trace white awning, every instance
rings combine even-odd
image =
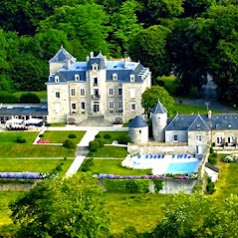
[[[19,119],[15,118],[16,119],[11,119],[6,121],[6,124],[9,125],[18,125],[23,123],[23,119]]]

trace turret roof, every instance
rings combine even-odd
[[[145,122],[141,116],[137,116],[129,123],[129,127],[131,128],[135,128],[146,127],[148,126],[146,122]]]
[[[151,112],[155,114],[168,113],[167,109],[166,109],[160,101],[159,99],[158,102],[153,108],[151,111]]]
[[[77,60],[69,53],[65,50],[63,46],[61,46],[60,50],[56,53],[54,57],[49,60],[49,63],[56,62],[66,62],[68,60],[72,60],[74,62]]]

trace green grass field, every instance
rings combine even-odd
[[[103,132],[99,132],[100,139],[101,139],[107,143],[109,144],[116,140],[118,140],[119,137],[124,136],[128,136],[128,132],[112,131],[114,132],[110,131],[105,131]],[[106,134],[111,136],[111,138],[105,139],[104,137]]]
[[[74,157],[75,155],[75,150],[71,150],[63,147],[63,146],[38,145],[32,145],[39,132],[3,132],[1,133],[0,134],[0,158],[4,158],[25,157]],[[26,139],[26,143],[21,144],[16,142],[18,136],[24,137],[22,138]]]
[[[40,99],[47,99],[47,91],[28,91],[30,92],[26,91],[28,92],[22,91],[16,91],[18,92],[14,92],[13,95],[17,97],[19,97],[23,94],[28,93],[33,93],[37,95]]]
[[[125,158],[128,153],[126,148],[124,147],[107,146],[104,146],[100,148],[95,152],[88,154],[93,157],[112,158]]]
[[[49,142],[54,143],[62,143],[66,140],[69,139],[75,142],[75,143],[79,143],[83,136],[84,136],[85,132],[86,131],[45,131],[44,134],[43,140],[49,140]],[[73,134],[77,136],[77,137],[72,139],[68,138],[69,133],[70,134]]]
[[[109,159],[105,160],[101,159],[94,159],[93,161],[94,165],[91,168],[93,173],[103,173],[121,175],[148,175],[152,173],[152,171],[148,169],[149,170],[135,170],[121,167],[121,162],[124,160],[117,160]]]
[[[49,159],[46,158],[42,159],[0,159],[0,172],[22,172],[26,171],[35,172],[50,172],[58,166],[62,161],[63,165],[62,168],[63,170],[59,172],[61,173],[59,174],[64,174],[68,169],[73,161],[72,159],[63,160],[63,158],[61,159]]]
[[[163,205],[164,205],[171,200],[171,195],[155,194],[125,194],[109,193],[105,193],[106,203],[106,210],[110,213],[111,219],[111,230],[110,228],[111,233],[119,233],[124,229],[129,226],[134,226],[138,232],[148,232],[153,230],[157,223],[163,216]]]

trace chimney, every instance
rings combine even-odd
[[[94,58],[94,52],[92,50],[90,53],[90,58]]]
[[[208,112],[208,119],[211,119],[212,115],[212,111],[210,109]]]
[[[89,61],[90,57],[88,55],[86,58],[87,63]]]

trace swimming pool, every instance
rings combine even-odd
[[[199,162],[200,161],[192,161],[190,162],[184,162],[178,163],[174,162],[170,163],[166,171],[166,173],[177,174],[181,174],[186,173],[190,174],[196,172],[198,172]]]

